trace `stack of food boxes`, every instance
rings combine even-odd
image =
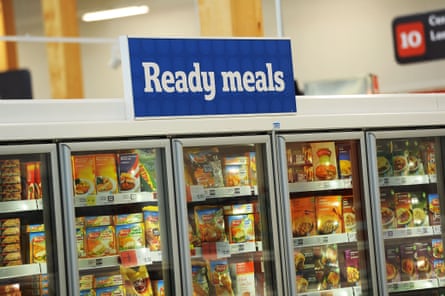
[[[0,201],[10,201],[32,199],[38,199],[42,198],[42,190],[40,166],[40,161],[30,161],[24,162],[19,159],[6,159],[4,160],[0,160]]]

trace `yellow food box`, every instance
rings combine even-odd
[[[76,155],[72,157],[73,178],[74,190],[75,196],[87,196],[96,194],[95,181],[95,159],[94,155]]]
[[[111,153],[107,154],[99,154],[95,155],[96,177],[96,189],[98,194],[102,194],[117,193],[118,191],[117,171],[116,160],[116,155]]]

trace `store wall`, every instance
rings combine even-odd
[[[308,81],[351,77],[371,72],[378,75],[381,92],[401,92],[426,89],[445,88],[445,60],[405,65],[398,65],[394,57],[391,27],[391,23],[394,17],[410,14],[445,9],[444,0],[419,1],[415,0],[380,0],[368,1],[346,0],[329,1],[323,0],[280,0],[282,20],[277,19],[276,0],[263,0],[265,37],[274,37],[278,35],[278,24],[282,24],[284,37],[292,38],[293,60],[295,77],[301,86]],[[169,36],[190,37],[199,36],[199,21],[195,0],[151,0],[149,3],[151,10],[149,14],[130,18],[93,23],[80,23],[81,37],[116,38],[121,35],[156,37]],[[118,44],[82,44],[83,73],[85,94],[86,98],[119,98],[123,96],[121,67],[113,68],[110,63],[116,55]],[[50,98],[50,88],[45,44],[23,42],[19,44],[19,62],[22,67],[31,68],[34,93],[35,98]],[[17,35],[43,36],[43,25],[39,16],[32,19],[17,21]],[[31,7],[29,0],[14,0],[18,9],[34,9],[36,15],[41,15],[38,5]]]

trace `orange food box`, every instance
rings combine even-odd
[[[317,234],[326,234],[341,233],[343,228],[342,221],[342,196],[338,195],[332,196],[320,196],[316,197],[316,205],[317,227]]]
[[[95,156],[96,182],[96,189],[98,194],[118,193],[117,171],[116,162],[116,158],[115,154],[109,153],[111,154],[98,154]]]
[[[320,143],[313,143],[311,144],[313,156],[313,164],[315,176],[315,180],[330,180],[337,179],[338,177],[336,150],[335,143],[333,142],[322,142]]]
[[[83,196],[94,195],[96,194],[95,183],[95,159],[94,155],[77,155],[72,157],[73,178],[74,190],[75,196]]]
[[[43,232],[32,232],[30,233],[29,234],[29,258],[30,263],[42,263],[46,262],[46,244],[45,233]]]
[[[116,241],[115,230],[113,226],[98,226],[96,227],[86,228],[85,232],[86,234],[86,251],[87,257],[98,257],[110,255],[114,255],[117,253],[116,246]]]
[[[290,199],[291,208],[292,226],[293,237],[297,237],[315,235],[316,231],[316,221],[315,198],[313,197],[301,197],[297,198]]]
[[[254,265],[253,261],[245,261],[243,262],[237,262],[229,264],[230,271],[233,281],[233,286],[235,290],[236,295],[256,295]]]

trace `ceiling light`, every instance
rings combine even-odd
[[[82,16],[82,20],[86,22],[90,22],[118,18],[138,15],[145,14],[149,12],[149,7],[146,5],[139,6],[131,6],[119,8],[114,9],[91,12],[84,13]]]

